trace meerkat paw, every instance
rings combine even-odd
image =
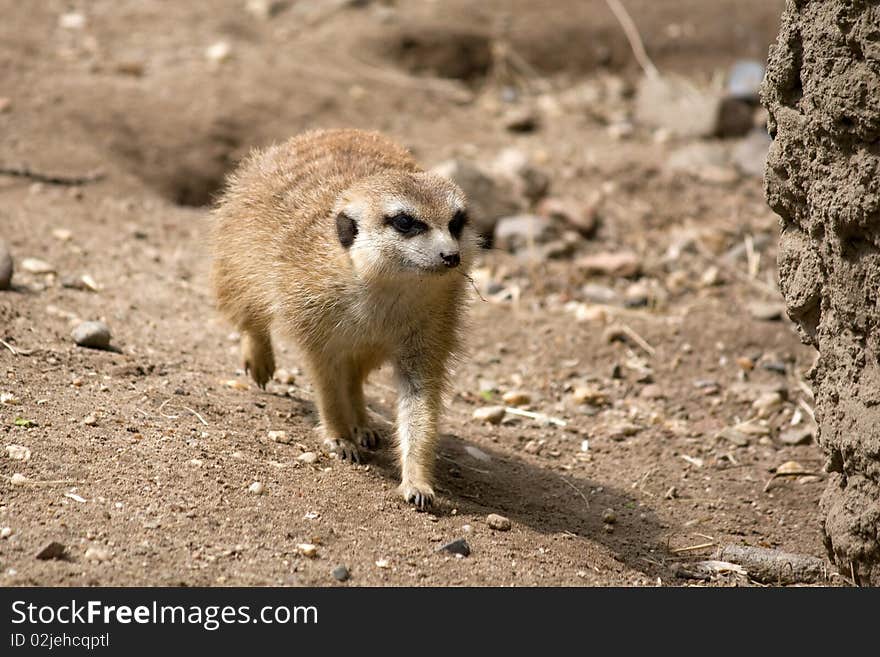
[[[372,450],[377,448],[383,436],[381,430],[372,426],[360,426],[354,428],[352,432],[353,437],[358,444],[362,447]]]
[[[435,495],[432,487],[428,484],[424,482],[418,482],[410,480],[404,480],[400,485],[399,490],[405,501],[414,505],[420,510],[424,511],[433,505]]]
[[[362,459],[360,453],[356,444],[349,440],[341,438],[326,438],[323,444],[325,448],[329,453],[334,454],[341,460],[347,460],[353,463],[361,463]]]
[[[261,389],[265,389],[266,385],[273,375],[275,370],[275,364],[273,351],[271,345],[253,338],[249,334],[245,333],[242,338],[241,346],[244,369]]]

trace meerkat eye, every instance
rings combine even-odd
[[[467,214],[465,210],[458,210],[451,221],[449,222],[448,226],[450,233],[454,238],[458,239],[460,236],[464,227],[468,220]]]
[[[390,224],[395,230],[404,235],[411,236],[422,233],[430,229],[425,223],[413,218],[412,216],[406,213],[399,213],[386,219],[386,222]]]

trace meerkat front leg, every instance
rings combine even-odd
[[[252,328],[242,328],[241,333],[241,350],[244,369],[250,375],[260,388],[265,389],[267,383],[273,375],[275,370],[274,354],[270,336],[268,332]]]
[[[364,396],[363,387],[372,364],[365,359],[352,361],[349,379],[348,398],[354,420],[352,431],[353,440],[362,447],[373,450],[377,448],[383,433],[376,422],[372,420],[366,406]]]
[[[351,440],[354,418],[348,397],[350,386],[351,369],[343,362],[339,361],[335,363],[329,362],[310,367],[315,388],[316,400],[321,422],[321,430],[324,436],[324,446],[329,452],[334,453],[342,459],[347,459],[357,464],[362,460],[357,445]]]
[[[426,363],[417,357],[412,359],[402,360],[397,366],[398,399],[397,430],[398,446],[401,464],[401,483],[399,489],[405,500],[423,510],[432,505],[434,499],[433,474],[437,437],[437,424],[441,400],[441,383],[435,374],[422,371]]]

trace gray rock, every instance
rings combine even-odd
[[[715,93],[701,90],[692,83],[682,78],[653,76],[647,76],[641,80],[637,90],[635,116],[638,123],[653,128],[662,128],[675,136],[684,137],[708,137],[715,134],[723,97]]]
[[[731,97],[754,102],[758,100],[759,91],[765,72],[763,64],[755,60],[739,60],[732,66],[728,75],[727,88],[727,94]]]
[[[706,143],[698,142],[686,145],[672,152],[666,161],[666,168],[673,173],[683,173],[708,182],[725,182],[737,180],[737,174],[731,165],[727,149],[722,143]]]
[[[753,318],[763,321],[776,321],[781,320],[785,313],[785,303],[763,302],[756,302],[749,305],[749,312]]]
[[[9,289],[14,271],[14,265],[12,257],[7,244],[0,240],[0,290],[4,290]]]
[[[528,214],[524,214],[504,218],[498,221],[494,231],[494,246],[510,251],[517,251],[531,244],[544,244],[552,240],[556,233],[553,222],[549,218]]]
[[[738,447],[746,447],[751,443],[750,438],[745,434],[732,427],[727,427],[719,432],[715,437],[718,438],[723,439]]]
[[[487,525],[492,529],[499,531],[507,531],[511,529],[511,522],[507,517],[496,514],[489,514],[487,517]]]
[[[76,344],[83,347],[98,349],[108,349],[110,345],[111,335],[110,329],[105,323],[97,321],[88,321],[80,324],[72,331],[71,336]]]
[[[466,557],[470,555],[471,551],[469,545],[465,539],[461,538],[462,539],[457,539],[442,546],[437,549],[438,552],[444,551],[455,555],[459,555]]]
[[[339,565],[332,570],[332,576],[337,580],[341,582],[347,581],[350,577],[350,573],[348,569],[345,565]]]
[[[735,167],[745,175],[763,179],[769,149],[772,141],[766,131],[762,129],[757,129],[750,132],[748,136],[740,141],[734,148],[731,154],[731,159]]]
[[[779,441],[787,445],[805,445],[811,443],[815,437],[816,427],[809,424],[802,427],[797,427],[789,429],[780,433]]]
[[[511,215],[521,211],[526,205],[515,190],[513,181],[497,176],[493,177],[472,163],[464,160],[457,159],[444,162],[434,167],[433,173],[449,178],[459,185],[468,198],[470,217],[476,232],[484,237],[491,238],[496,222],[502,217]]]

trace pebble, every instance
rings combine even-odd
[[[94,278],[88,274],[81,275],[71,275],[62,277],[61,282],[62,287],[70,289],[75,289],[85,291],[97,292],[100,288]]]
[[[529,404],[531,401],[531,396],[527,393],[523,391],[510,391],[505,393],[502,398],[505,403],[512,406],[520,406]]]
[[[265,491],[265,487],[262,483],[257,481],[252,483],[248,488],[249,492],[256,495],[262,495]]]
[[[83,418],[82,423],[87,426],[96,426],[98,422],[97,416],[93,414],[89,414]]]
[[[109,560],[111,553],[107,548],[97,547],[90,547],[85,551],[84,558],[89,561],[103,562]]]
[[[10,479],[10,483],[13,485],[24,485],[29,484],[31,480],[23,474],[19,473],[13,473]]]
[[[63,544],[56,541],[52,541],[45,546],[35,555],[38,560],[46,560],[61,559],[65,557],[66,548]]]
[[[597,231],[598,217],[595,206],[578,202],[571,199],[550,197],[542,200],[537,209],[538,213],[542,216],[562,221],[569,225],[584,237],[591,237]]]
[[[383,559],[376,560],[375,563],[376,567],[380,568],[381,569],[386,569],[390,568],[391,565],[389,560],[385,558],[381,558]]]
[[[8,457],[15,460],[26,461],[30,460],[31,456],[31,450],[27,447],[15,444],[6,445],[6,450]]]
[[[5,526],[0,529],[0,539],[7,539],[12,535],[13,531],[11,527]]]
[[[611,440],[620,441],[627,437],[635,436],[642,429],[637,425],[629,423],[619,423],[621,424],[612,425],[608,430],[608,436]]]
[[[315,452],[305,452],[297,457],[297,460],[306,464],[312,464],[316,462],[318,458],[318,454]]]
[[[546,217],[529,214],[508,216],[499,220],[495,227],[494,234],[494,245],[498,248],[513,252],[520,250],[531,244],[543,244],[551,240],[556,232],[552,221]]]
[[[573,401],[577,404],[588,404],[594,406],[601,406],[608,403],[608,396],[597,387],[591,386],[580,386],[575,388],[572,394]]]
[[[76,30],[82,29],[86,23],[86,19],[84,14],[77,12],[70,12],[59,15],[58,24],[63,29]]]
[[[227,60],[230,58],[232,50],[228,42],[224,41],[219,41],[209,46],[205,51],[205,56],[210,62],[219,63]]]
[[[289,436],[286,431],[279,430],[277,431],[268,431],[268,438],[274,442],[284,444],[290,444],[293,438]]]
[[[723,439],[738,447],[745,447],[749,445],[750,441],[749,436],[732,427],[726,427],[716,434],[716,438]]]
[[[350,577],[350,572],[345,565],[339,565],[331,571],[332,576],[338,581],[343,582],[347,581]]]
[[[42,260],[35,258],[24,258],[21,263],[21,267],[26,271],[33,274],[47,274],[54,273],[56,270],[52,265]]]
[[[488,526],[492,529],[500,531],[507,531],[511,529],[511,521],[506,517],[496,514],[489,514],[486,519]]]
[[[608,524],[612,524],[616,523],[617,518],[615,513],[613,509],[608,508],[603,511],[602,517],[602,521]]]
[[[780,321],[785,313],[785,304],[781,303],[765,302],[757,302],[749,305],[749,312],[754,319],[765,321]]]
[[[56,228],[52,230],[52,236],[60,241],[69,241],[72,239],[73,233],[71,230],[63,228]]]
[[[0,240],[0,290],[4,290],[9,289],[14,271],[14,265],[12,257],[7,244]]]
[[[752,403],[752,408],[756,410],[759,417],[764,418],[772,414],[781,408],[783,403],[783,397],[777,392],[769,392],[761,395]]]
[[[509,131],[514,132],[532,132],[538,127],[539,121],[535,112],[530,108],[516,108],[509,111],[504,115],[503,120],[504,127]]]
[[[299,553],[304,556],[309,558],[313,558],[317,557],[317,547],[315,544],[307,543],[301,543],[296,546]]]
[[[585,439],[581,441],[580,450],[582,452],[589,452],[590,447],[590,443],[588,439]]]
[[[815,426],[806,426],[793,428],[780,433],[779,438],[780,442],[789,445],[804,445],[812,442],[816,432]]]
[[[653,400],[664,399],[668,396],[665,387],[658,384],[648,384],[640,391],[640,397]]]
[[[469,445],[465,445],[464,448],[465,452],[473,458],[482,462],[487,463],[492,461],[491,456],[479,449],[473,446]]]
[[[608,252],[584,256],[577,261],[577,266],[586,273],[620,277],[631,277],[637,275],[641,269],[641,261],[634,252]]]
[[[486,407],[477,408],[473,413],[473,419],[482,422],[493,424],[500,424],[506,413],[504,406],[488,406]]]
[[[470,546],[465,539],[461,538],[450,542],[442,546],[437,549],[438,552],[443,551],[456,555],[460,555],[465,558],[471,554]]]
[[[651,300],[652,293],[649,287],[645,284],[641,282],[637,282],[630,285],[624,293],[624,305],[631,308],[647,306]]]
[[[88,321],[80,324],[72,331],[71,336],[75,343],[79,346],[96,349],[106,349],[110,347],[111,333],[109,328],[104,322],[96,321]]]

